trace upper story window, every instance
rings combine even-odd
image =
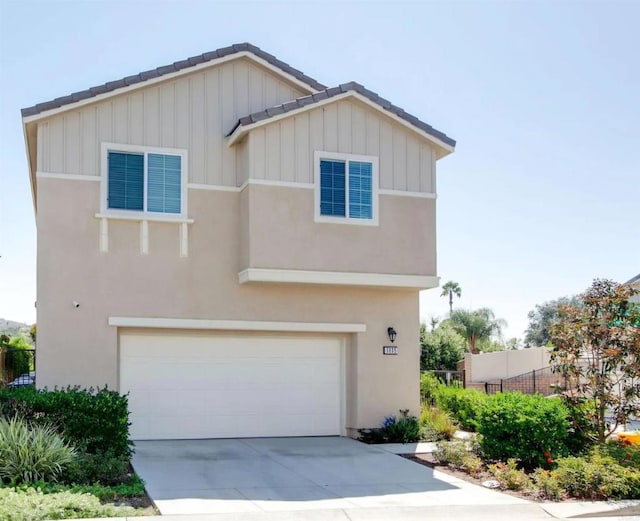
[[[316,203],[316,222],[329,222],[374,225],[378,224],[378,163],[376,157],[331,153],[315,152]]]
[[[186,183],[187,179],[186,160],[186,151],[181,150],[109,144],[103,144],[103,210],[111,212],[140,212],[152,214],[167,214],[177,216],[186,215]]]

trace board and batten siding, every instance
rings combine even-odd
[[[379,158],[380,189],[427,193],[435,193],[435,150],[411,132],[356,100],[341,100],[252,130],[249,135],[250,178],[289,182],[314,183],[314,151],[335,152],[375,156]]]
[[[100,174],[100,146],[101,142],[187,149],[189,153],[189,183],[238,186],[236,175],[236,148],[228,148],[224,138],[233,128],[239,118],[308,94],[278,79],[274,74],[245,59],[239,59],[223,64],[89,105],[80,109],[52,117],[38,124],[37,170],[45,172],[95,176]]]

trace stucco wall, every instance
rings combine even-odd
[[[189,256],[179,257],[179,225],[149,222],[149,254],[140,253],[140,224],[127,221],[109,221],[109,252],[99,252],[99,220],[94,217],[99,205],[99,182],[44,178],[38,182],[38,386],[75,385],[85,386],[118,385],[118,330],[107,323],[109,316],[222,319],[311,322],[365,323],[367,332],[350,335],[347,357],[347,429],[376,426],[386,416],[406,407],[417,413],[419,402],[419,334],[418,291],[321,286],[238,284],[241,250],[238,238],[241,226],[240,207],[241,193],[209,190],[189,190],[189,214],[195,221],[189,228]],[[399,356],[382,356],[382,346],[389,343],[385,330],[392,324],[398,332]],[[80,307],[73,308],[73,300],[80,302]]]
[[[471,374],[466,377],[473,382],[483,382],[508,378],[545,367],[549,366],[550,351],[546,348],[532,348],[520,350],[478,354],[473,355],[467,354],[465,358],[465,368]]]
[[[241,209],[242,219],[247,219],[241,231],[242,268],[269,268],[436,276],[435,199],[386,195],[380,195],[380,217],[378,226],[365,226],[314,222],[314,190],[260,185],[250,185],[243,190]]]

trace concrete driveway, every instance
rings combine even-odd
[[[378,447],[366,445],[348,438],[330,437],[311,438],[282,438],[142,441],[136,442],[133,466],[146,483],[147,490],[162,514],[218,514],[235,512],[256,513],[300,510],[357,509],[459,505],[492,505],[527,504],[523,500],[482,488],[448,476],[385,451]]]

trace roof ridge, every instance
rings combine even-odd
[[[318,92],[300,97],[241,117],[228,134],[232,135],[239,126],[248,125],[316,103],[351,91],[356,92],[378,105],[383,109],[402,119],[430,135],[453,147],[456,145],[456,141],[440,131],[382,97],[355,81],[350,81],[334,87],[326,88]]]
[[[22,117],[33,116],[45,111],[53,109],[111,92],[121,88],[140,83],[169,74],[193,67],[197,65],[230,55],[242,52],[249,52],[278,68],[316,90],[323,90],[327,87],[295,68],[248,42],[242,42],[194,56],[162,66],[99,85],[45,102],[39,103],[33,106],[21,109]]]

